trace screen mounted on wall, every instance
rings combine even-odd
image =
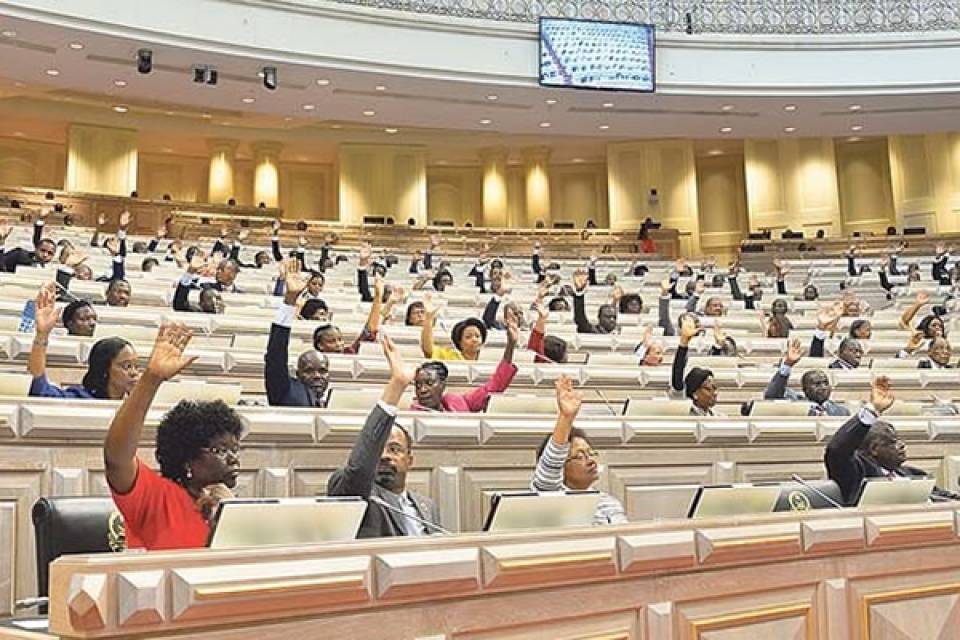
[[[540,18],[540,85],[573,88],[651,92],[655,91],[654,29],[653,25],[554,18]]]

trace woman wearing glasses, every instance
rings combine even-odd
[[[537,452],[537,464],[531,484],[535,491],[589,490],[596,482],[599,474],[598,455],[582,430],[572,426],[582,403],[582,395],[575,390],[573,380],[566,376],[561,376],[555,383],[559,413],[553,433],[545,438]],[[620,502],[614,497],[602,492],[594,515],[593,524],[619,524],[627,522],[626,514]]]
[[[104,446],[106,476],[115,502],[125,521],[128,547],[151,550],[205,547],[209,533],[209,518],[219,500],[231,496],[230,491],[236,484],[240,468],[239,441],[243,433],[243,426],[238,414],[221,401],[211,402],[181,401],[162,417],[157,430],[155,455],[159,468],[159,474],[148,466],[136,455],[147,412],[160,386],[192,363],[196,359],[182,355],[193,334],[183,324],[164,324],[161,328],[147,366],[111,422]]]

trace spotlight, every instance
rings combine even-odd
[[[206,65],[197,65],[192,68],[193,74],[193,82],[200,84],[216,85],[218,81],[218,74],[217,70]]]
[[[215,69],[208,69],[207,74],[207,85],[217,85],[218,79],[218,71]]]
[[[263,86],[267,89],[272,91],[277,89],[278,83],[276,67],[268,66],[262,67]]]
[[[688,35],[693,35],[694,32],[692,12],[686,12],[684,16],[685,28],[685,33]]]
[[[151,73],[153,67],[152,52],[151,50],[143,48],[138,50],[137,55],[137,68],[139,73],[143,74],[147,74]]]
[[[206,82],[206,69],[201,66],[196,66],[192,68],[193,74],[193,80],[195,83],[202,84]]]

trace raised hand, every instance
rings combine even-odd
[[[879,413],[886,411],[894,402],[895,398],[892,392],[890,379],[885,376],[879,376],[871,382],[871,388],[870,401]]]
[[[432,322],[432,319],[436,314],[438,310],[438,307],[431,294],[427,292],[423,298],[424,312],[426,317]]]
[[[620,285],[616,285],[613,289],[611,294],[614,304],[618,303],[624,296],[624,290]]]
[[[668,278],[664,278],[660,283],[660,292],[661,296],[665,297],[670,294],[671,287],[672,281]]]
[[[399,350],[389,336],[384,334],[381,341],[383,352],[387,360],[390,370],[390,384],[397,386],[401,391],[412,382],[415,374],[412,370],[408,369]]]
[[[42,220],[46,219],[53,211],[53,207],[52,206],[48,207],[41,207],[38,212],[39,218]]]
[[[192,256],[188,266],[188,270],[190,273],[197,274],[201,273],[207,266],[207,261],[201,252],[197,251]]]
[[[727,339],[727,335],[723,328],[721,323],[719,321],[714,324],[713,331],[714,339],[715,343],[718,347],[722,347]]]
[[[129,225],[132,219],[132,214],[128,210],[124,210],[119,217],[119,227],[122,229],[126,229]]]
[[[822,305],[818,311],[817,318],[817,325],[819,330],[829,330],[836,326],[843,312],[842,303],[837,302],[829,304]]]
[[[63,262],[67,267],[74,268],[86,261],[88,256],[82,252],[71,249],[66,252],[63,258]]]
[[[565,375],[561,375],[555,382],[555,386],[558,409],[560,416],[572,421],[578,414],[582,404],[582,394],[575,389],[573,379]]]
[[[162,239],[166,237],[167,235],[167,230],[166,226],[161,226],[157,229],[156,236],[154,236],[158,239]]]
[[[518,320],[516,316],[513,312],[508,310],[505,314],[505,325],[507,336],[507,341],[509,345],[516,345],[519,341],[519,333]]]
[[[286,259],[281,263],[280,274],[284,280],[285,284],[284,303],[293,306],[307,285],[307,281],[301,274],[299,261],[295,259]]]
[[[573,275],[573,281],[574,287],[576,291],[581,292],[586,289],[588,282],[588,276],[587,272],[582,269],[577,269]]]
[[[916,300],[916,304],[922,306],[928,304],[930,301],[930,295],[925,291],[921,291],[917,293]]]
[[[922,331],[918,331],[913,333],[905,348],[908,353],[913,353],[922,346],[926,338]]]
[[[220,233],[220,238],[223,239],[227,237],[229,233],[229,228],[225,226],[221,228]]]
[[[241,229],[237,234],[237,243],[243,243],[249,237],[250,233],[248,229]]]
[[[102,214],[99,214],[96,221],[98,229],[100,227],[101,227],[105,226],[107,221],[106,215],[101,213]]]
[[[300,236],[298,242],[299,246],[302,248],[306,248],[308,244],[307,238],[303,236]]]
[[[684,346],[689,345],[689,341],[699,333],[699,328],[696,321],[692,315],[686,314],[681,321],[679,343]]]
[[[784,358],[784,364],[791,367],[795,366],[802,358],[805,352],[805,350],[800,340],[796,338],[792,338],[787,344],[787,349]]]
[[[374,300],[382,300],[385,286],[385,280],[379,273],[374,276]]]
[[[12,226],[4,224],[0,224],[0,244],[2,244],[12,232]]]
[[[111,255],[112,256],[117,256],[119,252],[119,243],[116,238],[112,237],[104,241],[104,246]]]
[[[182,354],[192,338],[192,332],[182,323],[163,323],[160,328],[156,341],[145,370],[145,374],[163,381],[168,380],[182,371],[196,360],[198,356],[186,357]]]
[[[282,221],[274,219],[271,224],[271,228],[273,235],[278,235],[282,227]]]
[[[48,336],[57,323],[60,313],[55,307],[56,295],[56,284],[53,282],[48,282],[39,289],[35,302],[35,330],[37,336]]]

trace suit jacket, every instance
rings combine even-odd
[[[372,494],[400,509],[400,495],[376,484],[376,469],[381,458],[384,446],[389,438],[395,419],[378,404],[370,413],[351,451],[346,465],[333,473],[328,483],[328,496],[358,496],[366,499]],[[388,510],[374,503],[369,503],[357,537],[365,538],[406,535],[402,515]],[[439,513],[435,503],[431,499],[408,490],[409,495],[420,517],[430,522],[439,524]],[[424,528],[430,533],[429,527]]]
[[[764,393],[764,400],[770,400],[785,399],[791,401],[809,401],[804,395],[800,393],[788,388],[789,375],[784,375],[779,369],[773,376],[767,386]],[[821,406],[824,413],[830,416],[846,416],[850,415],[850,411],[846,407],[828,399]],[[819,415],[816,408],[811,402],[811,407],[808,415]]]
[[[305,407],[325,407],[325,399],[316,397],[315,392],[297,379],[290,376],[288,369],[288,357],[290,328],[272,323],[265,358],[264,379],[269,405],[274,406]]]

